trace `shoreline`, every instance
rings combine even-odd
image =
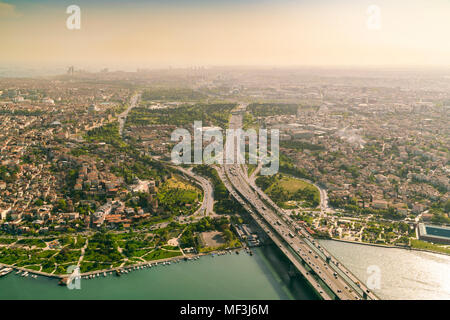
[[[444,255],[446,256],[450,256],[450,253],[441,252],[432,250],[416,248],[409,246],[386,245],[381,244],[361,242],[357,241],[340,239],[332,238],[327,239],[321,238],[317,238],[315,239],[329,240],[350,243],[355,244],[366,245],[375,247],[390,248],[396,248],[401,249],[418,251],[431,253]],[[320,204],[322,207],[322,193],[324,194],[327,202],[328,200],[327,190],[321,187],[316,183],[305,178],[296,177],[294,175],[282,173],[288,176],[307,182],[316,187],[319,191],[321,200]],[[331,209],[327,204],[325,209]],[[417,229],[416,231],[416,237],[417,235]]]
[[[361,242],[349,240],[330,238],[331,239],[320,238],[316,238],[319,240],[328,240],[347,243],[363,245],[376,247],[387,248],[401,249],[413,251],[418,251],[431,253],[444,255],[446,256],[450,256],[450,253],[441,252],[424,249],[410,247],[404,246],[394,246],[379,244]]]
[[[142,267],[167,262],[177,261],[178,262],[186,262],[197,259],[203,256],[212,255],[222,255],[235,253],[237,251],[239,252],[243,250],[247,252],[247,249],[243,247],[225,250],[225,249],[203,253],[184,255],[156,260],[152,260],[144,262],[118,267],[98,270],[85,272],[78,275],[82,277],[93,275],[100,275],[104,273],[116,272],[118,271],[132,269],[136,267]],[[54,279],[60,280],[64,280],[68,278],[71,274],[52,274],[17,266],[0,263],[0,268],[7,267],[12,268],[14,273],[14,271],[29,272],[27,273]]]

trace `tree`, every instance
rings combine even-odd
[[[448,213],[450,213],[450,199],[446,201],[443,207],[445,212]]]
[[[57,201],[56,208],[58,210],[63,211],[63,212],[67,210],[67,204],[65,200],[66,199],[60,199]]]
[[[233,234],[229,229],[225,229],[223,232],[225,238],[228,243],[233,240]]]

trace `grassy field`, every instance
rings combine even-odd
[[[304,181],[297,179],[291,177],[283,176],[277,183],[272,185],[267,191],[270,192],[271,189],[278,185],[280,187],[290,193],[295,193],[299,190],[308,187],[316,188],[315,187],[308,183]]]
[[[208,217],[187,225],[172,223],[165,227],[147,232],[129,232],[125,233],[105,232],[98,232],[89,236],[63,236],[56,238],[51,237],[43,239],[32,238],[19,240],[15,239],[1,238],[3,242],[18,242],[18,244],[10,247],[5,244],[0,245],[0,263],[37,270],[48,273],[65,274],[68,266],[74,265],[79,261],[81,254],[81,249],[77,247],[85,244],[88,238],[89,242],[81,266],[81,272],[86,272],[117,267],[123,264],[128,265],[155,260],[181,256],[182,252],[178,246],[169,245],[168,240],[179,236],[184,229],[183,236],[180,240],[185,247],[191,247],[196,246],[195,237],[198,232],[211,231],[222,231],[230,241],[223,246],[236,246],[240,243],[229,229],[230,220],[225,217],[215,219]],[[46,242],[56,240],[63,245],[53,249],[47,249]],[[188,193],[193,191],[184,190]]]
[[[143,258],[147,261],[163,259],[174,257],[181,255],[183,254],[180,251],[178,252],[162,250],[163,249],[157,249],[150,252],[146,255]]]
[[[414,248],[428,250],[437,252],[442,253],[450,254],[450,246],[447,246],[439,245],[423,241],[414,239],[411,239],[411,247]]]
[[[247,172],[248,176],[252,176],[251,175],[255,170],[257,167],[257,165],[249,164],[246,166],[248,167],[248,171]]]
[[[13,238],[0,238],[0,244],[11,244],[17,241],[17,239]]]
[[[18,244],[25,246],[29,246],[30,247],[35,246],[40,248],[44,248],[46,247],[46,243],[43,241],[39,239],[20,239],[22,240],[18,240],[17,243]]]
[[[269,177],[261,176],[257,178],[256,182],[259,187],[263,189],[266,194],[276,203],[283,208],[288,209],[294,209],[299,205],[306,208],[314,208],[318,206],[320,202],[320,194],[318,189],[314,186],[302,180],[288,176],[279,174],[275,176]]]
[[[180,189],[194,191],[200,193],[201,191],[196,187],[191,184],[190,184],[179,176],[180,175],[175,175],[169,179],[165,182],[165,186],[167,186],[169,188]]]
[[[189,215],[195,212],[203,195],[201,190],[184,179],[177,175],[174,175],[164,183],[158,192],[158,199],[160,203],[166,211],[174,215]]]

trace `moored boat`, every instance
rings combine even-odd
[[[1,269],[0,272],[0,277],[1,277],[5,276],[13,271],[13,269],[11,268],[3,268],[5,269]]]

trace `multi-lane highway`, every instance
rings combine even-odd
[[[219,170],[219,175],[232,194],[239,202],[243,203],[246,209],[260,226],[288,258],[299,272],[310,282],[323,299],[343,299],[347,300],[364,299],[378,299],[375,295],[369,290],[353,275],[346,269],[333,257],[316,243],[304,229],[300,227],[261,191],[248,176],[243,166],[237,164],[224,164]],[[240,112],[234,112],[230,120],[230,129],[237,129],[242,127],[242,116]],[[245,106],[241,105],[238,110],[245,110]],[[238,145],[237,138],[234,146]]]
[[[248,211],[255,221],[266,233],[272,240],[288,258],[292,262],[296,269],[300,271],[300,272],[311,285],[324,300],[333,300],[333,295],[328,292],[324,291],[320,281],[316,278],[312,272],[308,271],[307,267],[303,265],[300,259],[290,250],[283,245],[283,240],[279,238],[270,225],[262,218],[257,214],[255,208],[248,203],[234,188],[228,178],[224,167],[218,168],[219,175],[224,182],[225,186],[243,207]]]

